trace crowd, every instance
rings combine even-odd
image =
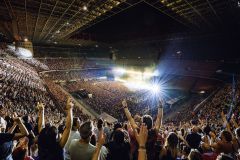
[[[65,159],[76,160],[89,160],[93,159],[120,160],[174,160],[178,159],[193,160],[209,160],[213,159],[224,160],[233,160],[238,158],[240,129],[233,115],[229,122],[226,116],[222,111],[219,121],[219,125],[212,124],[209,120],[199,120],[193,119],[187,123],[181,123],[177,126],[173,124],[162,124],[163,112],[163,105],[159,102],[158,110],[155,122],[153,122],[153,118],[149,115],[137,116],[132,117],[129,111],[127,101],[123,99],[120,111],[126,116],[128,121],[121,123],[110,124],[101,119],[94,121],[89,120],[81,122],[80,117],[74,116],[73,109],[73,104],[69,98],[66,103],[65,112],[66,119],[60,124],[55,124],[48,122],[44,122],[47,118],[46,113],[46,106],[42,103],[38,103],[36,112],[39,114],[28,116],[30,115],[16,113],[6,116],[7,108],[3,104],[0,108],[1,121],[6,121],[8,127],[5,129],[1,122],[0,145],[0,158],[5,160],[25,160],[29,159],[50,160],[61,160]],[[29,117],[36,117],[30,120]]]
[[[64,70],[75,69],[92,68],[105,68],[103,67],[107,65],[105,64],[110,64],[112,63],[110,59],[106,59],[102,58],[102,59],[100,58],[96,60],[92,59],[80,58],[82,57],[64,58],[61,57],[57,58],[53,58],[47,57],[49,58],[39,58],[38,60],[42,63],[49,67],[50,70]]]
[[[49,91],[54,97],[58,103],[59,104],[59,108],[58,109],[62,111],[64,110],[65,105],[67,101],[68,94],[57,84],[51,81],[52,80],[45,79],[46,86],[47,86]],[[81,119],[88,119],[89,117],[89,115],[83,113],[81,109],[77,108],[74,108],[74,110],[75,114],[81,117]]]
[[[197,114],[198,117],[202,119],[206,119],[210,118],[213,123],[217,123],[220,117],[220,114],[218,114],[222,111],[224,111],[224,113],[227,113],[232,103],[232,99],[233,99],[232,95],[234,91],[234,90],[231,85],[226,85],[216,93],[211,99],[211,100],[206,103],[200,110]],[[240,98],[239,100],[240,95],[240,91],[239,89],[240,85],[238,84],[236,87],[235,99],[235,104],[237,107],[233,112],[233,114],[235,115],[235,119],[239,124],[240,120],[240,108],[237,106],[239,106]]]
[[[79,90],[84,89],[93,96],[90,98],[85,98],[81,100],[84,102],[89,106],[95,111],[99,114],[106,112],[111,115],[120,120],[124,120],[125,118],[124,116],[119,109],[119,107],[121,104],[121,100],[125,98],[129,99],[129,107],[131,111],[135,114],[137,114],[135,113],[141,114],[146,111],[149,106],[148,103],[150,101],[144,101],[140,103],[135,103],[133,100],[134,92],[129,90],[128,88],[123,86],[122,83],[113,81],[107,81],[92,80],[88,81],[78,81],[66,83],[65,88],[66,88],[68,92],[74,92]],[[108,109],[111,108],[111,110]]]
[[[108,72],[108,70],[106,69],[90,69],[92,70],[85,69],[87,70],[82,69],[80,70],[62,71],[53,71],[49,73],[45,73],[44,76],[49,79],[57,81],[63,81],[80,80],[85,80],[97,79],[98,77],[102,77],[106,76],[106,72]]]
[[[163,122],[165,105],[161,100],[155,108],[157,110],[150,112],[151,104],[147,99],[136,104],[133,100],[132,93],[123,86],[116,82],[92,80],[90,73],[82,74],[80,79],[73,82],[67,82],[64,87],[70,92],[82,89],[86,89],[88,92],[94,94],[92,98],[83,99],[83,101],[94,109],[98,113],[106,112],[114,116],[120,121],[116,123],[111,123],[99,118],[94,120],[83,114],[79,109],[75,107],[72,101],[59,85],[55,84],[49,77],[42,79],[34,68],[17,58],[5,58],[0,59],[0,154],[0,160],[110,160],[224,160],[235,160],[240,159],[239,155],[240,147],[240,134],[239,89],[236,89],[236,109],[233,110],[233,114],[228,114],[234,91],[230,85],[226,85],[222,88],[197,111],[193,111],[193,103],[189,102],[190,107],[181,111],[179,116],[167,122]]]
[[[50,70],[61,70],[77,68],[82,68],[84,64],[84,59],[82,58],[41,58],[37,60],[39,60],[39,61],[48,66]]]

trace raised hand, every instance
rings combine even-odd
[[[105,143],[106,136],[105,135],[103,132],[103,131],[102,129],[99,133],[98,142],[99,145],[104,145]]]
[[[15,124],[19,124],[23,122],[22,121],[20,117],[16,117],[13,119]]]
[[[127,106],[127,102],[125,98],[122,102],[122,105],[125,109]]]
[[[18,116],[16,112],[14,112],[12,116],[13,119],[17,118]]]
[[[45,107],[43,103],[39,102],[41,103],[38,102],[37,104],[37,108],[40,110],[44,110]]]
[[[215,138],[216,138],[216,136],[214,132],[210,131],[209,133],[210,137]]]
[[[69,97],[68,96],[66,108],[67,110],[72,109],[74,105],[71,98]]]
[[[105,136],[103,132],[103,130],[99,131],[99,133],[98,138],[99,136],[98,141],[96,147],[96,149],[91,159],[92,160],[98,160],[100,155],[100,151],[102,147],[105,143]]]
[[[139,134],[136,130],[135,135],[136,139],[140,147],[145,147],[145,145],[147,140],[148,134],[147,126],[144,124],[142,124],[140,128],[140,130]]]

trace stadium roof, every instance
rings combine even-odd
[[[153,30],[153,34],[157,33],[160,34],[172,32],[180,32],[206,30],[212,30],[230,25],[233,26],[239,25],[239,16],[235,10],[239,10],[236,0],[143,0],[58,0],[0,0],[0,31],[11,37],[22,39],[27,38],[35,43],[53,43],[55,42],[67,44],[83,44],[81,43],[91,44],[95,41],[102,41],[106,38],[108,41],[117,40],[118,35],[127,34],[135,32],[140,33]],[[145,24],[144,17],[148,19]],[[159,26],[161,31],[158,31]]]

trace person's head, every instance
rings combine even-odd
[[[222,131],[220,135],[220,139],[227,142],[231,142],[232,140],[232,136],[230,132],[226,131]]]
[[[102,118],[98,119],[97,124],[97,128],[100,129],[103,127],[103,123],[104,123],[102,119],[100,119]]]
[[[28,115],[24,115],[26,116],[22,116],[24,117],[22,118],[25,123],[28,123],[30,121],[30,117]]]
[[[117,123],[115,124],[114,125],[113,131],[114,129],[114,131],[120,128],[122,128],[122,127],[121,123]]]
[[[169,147],[170,148],[177,148],[178,142],[178,135],[177,137],[176,133],[172,132],[170,132],[167,138],[167,140],[165,144],[165,146]]]
[[[144,115],[142,118],[142,123],[144,123],[146,125],[148,130],[152,128],[153,126],[153,120],[151,116],[149,115]]]
[[[81,139],[82,139],[89,142],[92,135],[93,126],[91,121],[86,121],[88,122],[84,122],[80,127],[80,133]]]
[[[124,141],[124,134],[122,130],[116,130],[114,133],[113,137],[113,141],[119,144],[123,143]]]
[[[25,148],[20,147],[16,148],[13,152],[12,157],[14,160],[24,160],[27,154],[27,149]]]
[[[207,135],[209,135],[209,134],[211,130],[210,126],[208,125],[203,128],[203,132]]]
[[[194,126],[193,125],[192,132],[194,133],[198,133],[199,129],[198,127]]]
[[[201,153],[196,149],[192,150],[191,150],[189,155],[188,156],[188,160],[202,160],[203,159]]]
[[[180,128],[182,129],[180,131],[182,136],[186,135],[185,134],[185,132],[184,128]]]
[[[142,121],[141,115],[140,117],[137,113],[134,117],[134,122],[135,120],[136,124],[140,125]]]
[[[72,130],[78,130],[80,127],[80,119],[78,117],[74,117],[73,120]]]
[[[43,128],[39,135],[38,141],[39,147],[39,149],[44,149],[44,150],[48,149],[52,150],[53,148],[57,146],[58,132],[57,128],[54,126],[46,125],[45,128]]]
[[[191,124],[194,126],[198,125],[198,120],[194,119],[195,120],[191,120]]]

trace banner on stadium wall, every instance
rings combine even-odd
[[[117,119],[113,117],[105,112],[101,113],[103,114],[100,114],[98,118],[101,118],[109,123],[112,123],[117,122]]]

